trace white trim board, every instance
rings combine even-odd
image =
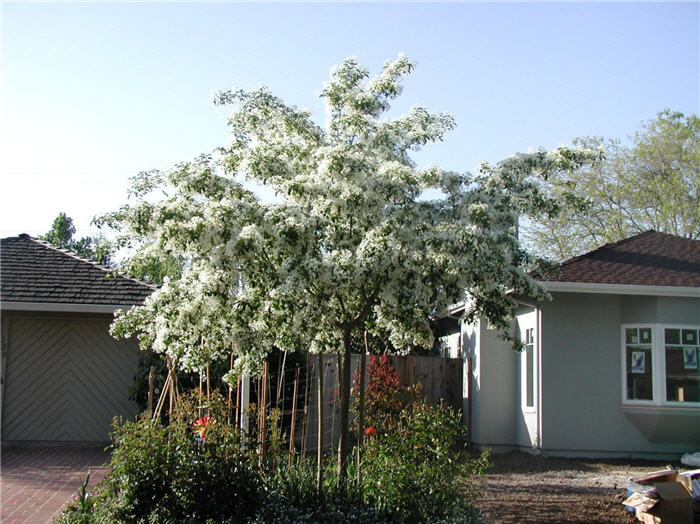
[[[135,306],[129,305],[97,304],[54,303],[44,302],[2,302],[0,305],[0,311],[4,312],[9,311],[51,312],[84,313],[113,313],[117,310],[127,310]]]
[[[619,284],[567,282],[537,281],[542,285],[550,292],[592,293],[605,294],[638,295],[682,297],[693,297],[700,298],[700,287],[661,286],[645,285]]]

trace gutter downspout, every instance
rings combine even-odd
[[[542,406],[543,397],[542,393],[543,387],[542,360],[542,312],[538,304],[536,308],[537,345],[537,363],[538,387],[537,430],[537,446],[541,453],[543,445],[542,444],[542,437],[543,431],[542,416],[543,404]]]
[[[472,431],[473,419],[472,402],[473,404],[472,393],[472,381],[473,365],[472,356],[468,354],[467,359],[467,435],[470,445],[473,441],[473,435]]]

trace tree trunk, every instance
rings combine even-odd
[[[340,387],[340,435],[338,445],[338,461],[337,465],[338,485],[341,490],[345,490],[347,476],[346,465],[349,452],[349,409],[351,378],[351,336],[350,329],[346,328],[343,333],[343,339],[342,370],[338,371]]]

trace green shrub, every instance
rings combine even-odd
[[[263,475],[268,497],[258,513],[255,523],[288,523],[305,522],[342,523],[349,522],[362,523],[385,522],[373,506],[364,502],[358,489],[352,485],[342,492],[338,489],[335,465],[335,457],[328,457],[325,466],[323,493],[321,498],[317,497],[316,480],[316,460],[297,457],[290,462],[287,457],[278,456],[267,461]]]
[[[402,386],[399,374],[391,365],[386,355],[379,356],[369,355],[369,360],[367,364],[367,382],[365,387],[364,404],[364,427],[371,427],[380,433],[391,432],[399,422],[399,416],[404,409],[421,396],[421,385],[409,387]],[[353,418],[353,435],[357,430],[357,423],[359,419],[359,395],[355,395],[352,406]],[[359,389],[359,373],[354,378],[355,387]]]
[[[338,488],[334,456],[326,457],[324,484],[321,497],[317,495],[315,458],[289,457],[284,449],[279,423],[280,411],[270,413],[265,455],[258,455],[257,439],[251,434],[248,450],[242,444],[241,435],[230,423],[230,414],[223,398],[216,394],[205,402],[197,391],[183,397],[178,408],[166,424],[147,418],[115,425],[110,473],[95,494],[87,494],[87,483],[60,519],[67,524],[109,522],[246,522],[269,523],[316,522],[340,523],[407,522],[476,522],[476,513],[467,503],[474,498],[467,481],[459,486],[458,479],[489,465],[485,455],[471,462],[462,454],[464,431],[459,415],[444,406],[430,406],[422,402],[402,403],[402,410],[397,411],[395,402],[384,402],[379,389],[374,415],[385,424],[382,430],[367,437],[362,449],[361,481],[357,481],[356,463],[350,464],[346,489]]]
[[[193,427],[193,422],[198,414],[195,401],[191,398],[185,400],[167,427],[155,420],[145,419],[116,426],[113,437],[112,470],[105,487],[114,498],[113,519],[131,522],[203,522],[211,519],[217,522],[241,522],[252,518],[263,497],[262,483],[249,458],[240,445],[239,435],[225,422],[226,412],[208,405],[210,421],[202,441]]]
[[[401,522],[455,519],[463,521],[473,513],[456,481],[459,476],[467,473],[467,462],[462,452],[465,428],[460,421],[460,416],[444,405],[431,406],[424,402],[415,402],[399,414],[399,422],[392,431],[368,438],[363,448],[361,483],[360,487],[364,501],[372,505],[384,516]]]
[[[361,481],[357,488],[364,502],[375,508],[385,521],[405,522],[410,521],[451,521],[462,522],[477,521],[476,512],[469,504],[475,493],[466,479],[476,469],[464,452],[466,441],[466,428],[462,425],[460,414],[443,405],[432,406],[418,399],[421,395],[420,385],[411,388],[403,387],[398,373],[391,365],[386,356],[378,357],[370,356],[367,371],[368,376],[365,399],[365,435],[361,453]],[[353,408],[357,419],[357,399]],[[356,477],[358,472],[352,471],[350,478]]]

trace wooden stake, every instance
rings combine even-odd
[[[228,399],[228,408],[230,412],[232,401],[232,397],[233,385],[229,384]],[[234,365],[234,355],[235,354],[231,353],[230,358],[230,370],[228,371],[232,372]]]
[[[229,384],[228,386],[227,409],[227,419],[229,426],[231,421],[232,397],[233,385]],[[234,362],[234,356],[232,352],[230,358],[230,372],[232,371]]]
[[[276,408],[280,408],[280,397],[283,389],[284,381],[285,368],[287,356],[287,350],[285,350],[278,376],[277,384],[276,401]]]
[[[169,393],[169,384],[172,379],[169,371],[164,384],[152,418],[154,419],[159,418],[166,398]]]
[[[302,438],[301,453],[303,457],[306,457],[307,436],[308,426],[308,418],[309,408],[308,404],[309,388],[310,357],[310,353],[307,353],[305,373],[305,380],[304,387],[305,389],[303,405],[302,430]]]
[[[203,398],[202,400],[203,390],[203,379],[202,370],[200,367],[199,372],[199,380],[198,401],[198,409],[199,417],[203,416],[202,415],[202,406]]]
[[[266,437],[267,409],[268,391],[269,369],[269,362],[265,361],[263,369],[262,384],[262,390],[259,408],[260,417],[259,448],[260,459],[262,462],[264,455],[265,441]]]
[[[174,406],[174,388],[172,374],[173,374],[172,367],[170,371],[171,379],[169,383],[169,414],[170,416],[173,412]]]
[[[332,437],[336,446],[340,445],[340,432],[342,432],[342,428],[339,428],[340,430],[336,436],[336,414],[338,411],[338,396],[341,390],[343,373],[342,374],[343,369],[342,356],[340,352],[336,352],[336,376],[335,383],[336,387],[333,392],[332,421],[332,426],[331,431]]]
[[[206,376],[207,396],[207,401],[209,401],[211,397],[210,380],[210,368],[209,364],[207,364],[206,369]]]
[[[292,458],[295,453],[295,431],[296,427],[297,405],[298,386],[299,378],[299,367],[297,364],[295,372],[294,386],[293,401],[291,417],[290,440],[289,446],[290,460],[290,464]]]
[[[178,391],[177,368],[174,362],[173,361],[172,372],[172,391],[174,395],[174,403],[175,407],[177,407],[179,395]]]
[[[241,385],[242,377],[239,377],[236,390],[235,417],[235,426],[239,428],[240,416],[240,405],[242,392]]]
[[[258,440],[261,432],[260,412],[261,410],[262,400],[261,402],[262,394],[262,376],[257,378],[256,385],[256,390],[257,412],[257,418]]]
[[[147,408],[149,413],[153,413],[153,406],[154,384],[154,378],[155,368],[153,365],[149,367],[148,384]]]
[[[319,351],[318,356],[317,376],[318,390],[318,401],[317,408],[318,412],[317,431],[317,486],[317,495],[321,500],[323,497],[323,424],[324,419],[323,414],[323,395],[324,391],[323,366],[323,353]]]

